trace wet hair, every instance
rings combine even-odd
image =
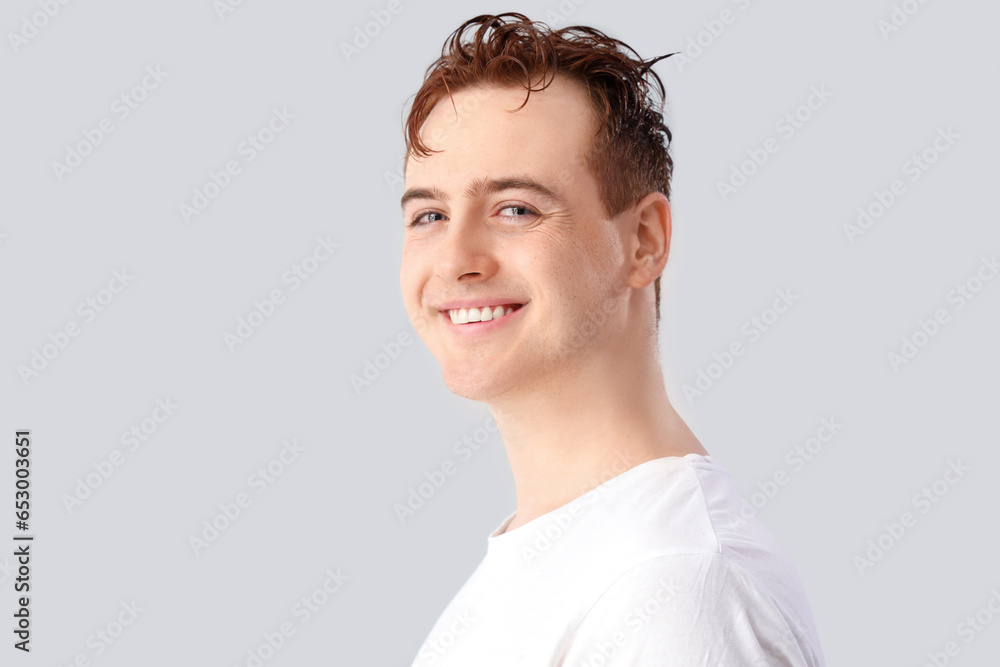
[[[600,195],[607,217],[614,217],[651,192],[661,192],[669,199],[673,163],[668,151],[672,134],[663,121],[662,110],[665,92],[662,82],[650,66],[674,53],[643,61],[631,47],[589,26],[570,26],[556,31],[519,13],[510,12],[497,15],[480,15],[465,22],[446,39],[441,56],[427,68],[422,85],[415,95],[404,125],[407,155],[426,157],[434,151],[422,142],[418,132],[437,102],[447,95],[454,106],[452,93],[474,86],[523,86],[526,92],[523,108],[533,91],[545,89],[558,74],[582,84],[588,91],[599,126],[585,163],[600,184]],[[660,276],[655,281],[656,326],[659,322]],[[472,29],[476,30],[470,41],[465,34]],[[531,85],[541,78],[540,88]]]

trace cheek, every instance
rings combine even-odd
[[[403,301],[408,310],[419,308],[419,300],[421,288],[421,280],[419,267],[417,263],[404,258],[400,270],[400,288]]]
[[[530,251],[526,248],[518,263],[533,282],[537,283],[540,294],[547,303],[546,307],[554,313],[564,310],[571,313],[590,306],[606,289],[603,285],[605,278],[600,274],[608,269],[601,263],[601,254],[595,252],[585,239],[576,238],[571,235],[552,235],[547,237],[544,244],[538,243],[539,238],[532,239]]]
[[[401,256],[400,271],[401,282],[412,283],[418,276],[423,266],[426,262],[425,253],[420,247],[415,245],[410,242],[406,242],[403,247]]]
[[[425,281],[422,277],[418,266],[404,260],[400,272],[400,285],[403,304],[411,323],[419,337],[427,344],[425,336],[428,325],[432,323],[424,311],[421,296]]]
[[[612,282],[617,279],[622,269],[624,254],[622,240],[610,223],[603,223],[599,231],[593,235],[587,247],[590,262],[596,275],[603,282]]]
[[[578,307],[596,308],[619,293],[622,280],[621,242],[617,237],[605,233],[593,235],[579,244],[573,268],[567,272],[572,276],[572,287]]]

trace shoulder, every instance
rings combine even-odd
[[[660,556],[635,565],[623,573],[596,599],[572,633],[572,653],[575,661],[565,664],[588,664],[594,651],[614,654],[604,656],[607,665],[646,664],[671,665],[708,664],[774,665],[819,667],[823,664],[817,647],[812,647],[811,617],[806,624],[791,613],[742,566],[720,553],[701,552]]]
[[[605,493],[606,514],[593,517],[603,533],[623,545],[619,553],[636,557],[632,562],[641,562],[660,555],[692,553],[721,554],[739,562],[740,558],[767,557],[768,551],[780,557],[784,556],[780,547],[754,516],[753,508],[742,497],[726,467],[711,456],[688,455],[684,457],[669,457],[644,464],[642,473],[624,477],[620,484]]]
[[[689,612],[711,610],[716,618],[752,608],[764,618],[778,619],[781,615],[774,599],[743,566],[720,553],[698,552],[685,554],[673,554],[656,557],[635,565],[617,577],[594,603],[591,611],[612,605],[617,600],[632,600],[640,604],[654,600],[665,604],[648,604],[650,608],[660,606],[672,613],[687,617]]]

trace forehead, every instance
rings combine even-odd
[[[582,168],[585,155],[592,145],[597,123],[587,90],[582,84],[558,75],[545,90],[533,90],[525,103],[526,89],[520,86],[502,87],[475,86],[454,92],[451,99],[446,95],[435,104],[420,130],[420,137],[430,149],[442,151],[425,158],[410,156],[406,163],[406,181],[428,178],[460,179],[474,176],[467,171],[472,168],[481,174],[509,171],[513,168],[555,174]]]

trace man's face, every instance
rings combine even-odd
[[[569,378],[603,346],[612,344],[615,319],[609,314],[625,290],[624,243],[617,221],[606,219],[597,182],[585,163],[597,126],[585,88],[559,76],[546,90],[532,92],[526,106],[511,114],[524,100],[524,88],[470,88],[453,94],[458,117],[448,96],[435,105],[420,132],[427,146],[443,152],[408,160],[402,224],[418,223],[405,229],[400,279],[404,304],[418,333],[441,364],[445,384],[456,394],[481,402],[546,384],[547,380]],[[453,301],[469,301],[473,304],[499,306],[525,304],[508,315],[485,322],[454,324],[446,307]],[[538,183],[554,196],[530,188],[528,182]]]

